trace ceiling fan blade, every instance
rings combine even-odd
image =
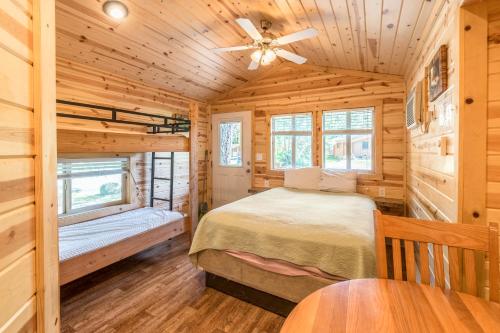
[[[274,50],[276,54],[276,55],[297,64],[304,64],[307,60],[307,58],[300,56],[296,54],[283,49],[276,49]]]
[[[242,45],[240,46],[226,47],[220,48],[216,48],[212,49],[212,51],[221,53],[222,52],[226,52],[239,51],[244,50],[257,48],[253,45]]]
[[[310,29],[307,29],[290,34],[277,38],[274,42],[278,45],[283,45],[302,40],[310,38],[317,36],[318,32],[317,30],[313,28],[308,28]]]
[[[259,66],[259,62],[252,61],[249,65],[248,68],[248,70],[256,70]]]
[[[263,38],[261,34],[250,20],[245,18],[239,18],[235,20],[241,27],[252,39],[257,40],[262,40]]]

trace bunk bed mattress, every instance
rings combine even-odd
[[[146,207],[81,223],[64,226],[59,228],[59,258],[61,262],[75,257],[104,247],[126,239],[178,220],[183,218],[182,214],[178,212],[174,212],[159,208]]]
[[[301,266],[315,267],[328,274],[348,279],[375,277],[375,252],[373,222],[373,211],[376,207],[372,199],[361,194],[297,190],[285,188],[276,188],[237,201],[214,210],[205,215],[197,228],[190,251],[190,258],[194,264],[203,267],[203,263],[199,262],[199,256],[204,250],[235,251],[253,254],[266,259],[275,259]]]

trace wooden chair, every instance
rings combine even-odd
[[[401,240],[404,244],[404,256],[406,267],[406,281],[417,282],[418,275],[421,283],[431,284],[429,262],[429,251],[433,258],[434,286],[445,289],[445,257],[443,249],[447,247],[448,251],[448,271],[449,283],[452,290],[465,292],[477,296],[477,288],[475,251],[488,252],[489,266],[489,276],[490,300],[499,302],[499,259],[498,236],[498,225],[481,226],[449,223],[438,221],[427,221],[409,218],[384,215],[376,209],[374,212],[377,265],[377,274],[379,278],[388,278],[386,243],[385,238],[392,239],[392,250],[394,279],[403,280],[403,269]],[[460,281],[463,275],[465,281]]]

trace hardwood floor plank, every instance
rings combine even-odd
[[[192,332],[215,333],[279,332],[285,318],[209,288],[205,288],[204,274],[193,267],[187,256],[189,245],[187,235],[182,235],[158,246],[121,261],[62,287],[61,292],[62,333],[104,332],[108,333],[129,332]]]

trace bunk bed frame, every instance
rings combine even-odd
[[[184,217],[148,231],[136,235],[112,244],[60,262],[60,285],[66,284],[79,278],[168,240],[185,232],[192,232],[192,221],[197,221],[197,216],[193,216],[193,212],[197,211],[197,206],[190,208],[190,216]],[[149,128],[148,135],[167,133],[172,134],[190,132],[189,138],[196,137],[197,124],[197,115],[198,109],[197,104],[190,108],[190,117],[196,120],[195,126],[191,127],[191,121],[183,118],[163,116],[97,105],[58,100],[57,103],[80,107],[111,111],[111,118],[82,116],[77,114],[57,113],[58,117],[66,117],[97,121],[145,126]],[[170,157],[156,156],[157,151],[150,151],[152,155],[151,186],[149,205],[153,207],[156,201],[169,202],[169,209],[173,210],[174,170],[174,152],[170,151]],[[187,150],[184,145],[175,151],[190,151],[190,182],[197,182],[197,172],[193,172],[192,168],[197,158],[194,144],[189,144]],[[161,159],[170,160],[170,177],[165,178],[155,176],[156,162]],[[169,198],[162,198],[155,196],[156,180],[169,180]],[[198,187],[190,185],[190,198],[191,206],[198,201],[194,197]],[[126,115],[141,116],[145,121],[129,120],[125,119]],[[168,140],[177,136],[162,136],[162,140]],[[68,144],[63,151],[68,153]],[[79,153],[78,148],[71,153]],[[132,151],[137,152],[136,148]],[[146,121],[148,118],[151,122]]]

